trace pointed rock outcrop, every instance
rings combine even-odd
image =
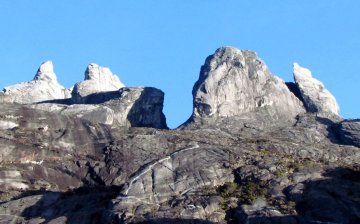
[[[297,115],[304,112],[303,106],[300,100],[291,93],[284,82],[279,78],[271,74],[266,65],[257,57],[256,53],[248,51],[244,51],[231,47],[222,47],[217,50],[214,55],[209,56],[202,67],[199,78],[193,89],[194,105],[192,120],[204,119],[233,118],[256,119],[260,117],[270,120],[277,119],[288,120],[293,118]]]
[[[57,81],[57,78],[54,72],[53,64],[52,61],[47,61],[43,63],[42,63],[38,70],[36,76],[35,74],[34,80],[39,80],[52,82]]]
[[[11,86],[5,87],[1,96],[7,102],[13,102],[23,104],[28,104],[42,102],[46,101],[53,100],[65,99],[70,97],[70,92],[64,87],[59,84],[53,69],[53,63],[50,61],[45,61],[39,68],[36,75],[32,81],[16,84]]]
[[[105,67],[101,67],[96,64],[92,63],[88,65],[88,66],[85,72],[85,79],[75,85],[72,91],[72,97],[74,103],[86,103],[86,98],[92,94],[102,92],[114,91],[118,90],[124,86],[124,85],[115,74],[112,73],[110,69]]]
[[[324,87],[323,83],[316,79],[312,77],[311,71],[306,68],[301,67],[298,63],[294,63],[293,67],[294,73],[293,71],[295,81],[300,91],[303,101],[308,112],[316,113],[322,116],[335,115],[339,115],[339,107],[334,96]]]

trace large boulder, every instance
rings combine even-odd
[[[247,118],[255,116],[265,118],[268,120],[280,119],[285,120],[289,120],[304,112],[302,102],[292,93],[281,79],[271,74],[266,65],[257,56],[254,52],[241,50],[231,47],[222,47],[217,50],[214,55],[209,56],[202,67],[198,81],[195,84],[193,89],[194,105],[192,120],[233,117],[242,117]]]
[[[339,114],[339,107],[334,96],[324,87],[323,83],[316,79],[312,77],[311,71],[307,69],[302,67],[298,64],[294,62],[293,70],[294,68],[294,73],[293,71],[295,81],[300,91],[303,101],[308,112],[316,113],[322,116],[337,115]]]
[[[92,94],[102,92],[114,91],[118,90],[124,86],[124,85],[115,74],[113,74],[109,68],[104,67],[100,67],[99,65],[93,63],[89,64],[85,72],[85,79],[74,86],[72,93],[72,99],[74,103],[86,103],[86,98]]]
[[[1,95],[2,101],[19,103],[20,104],[27,104],[36,103],[53,100],[65,99],[70,97],[70,92],[65,88],[58,83],[56,76],[53,69],[53,63],[50,61],[45,61],[39,68],[36,75],[32,81],[16,84],[11,86],[5,87]]]
[[[150,127],[163,129],[167,127],[165,115],[163,113],[164,93],[158,89],[150,87],[133,87],[131,88],[125,87],[116,91],[102,92],[94,93],[86,97],[86,104],[70,104],[72,105],[50,103],[31,105],[32,108],[58,113],[69,116],[73,116],[97,123],[127,127]]]

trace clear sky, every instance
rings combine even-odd
[[[165,91],[165,112],[169,127],[176,127],[186,120],[192,112],[192,87],[198,77],[200,69],[206,57],[222,46],[233,46],[238,48],[256,51],[269,67],[272,72],[286,81],[292,81],[292,65],[295,61],[312,70],[314,76],[323,82],[330,91],[336,97],[341,109],[341,114],[346,118],[360,118],[360,74],[359,70],[360,34],[360,1],[356,0],[250,0],[183,0],[179,1],[169,0],[96,0],[22,0],[0,1],[0,25],[1,29],[0,42],[0,87],[32,79],[39,65],[46,60],[52,60],[60,83],[68,88],[83,79],[86,66],[93,62],[110,68],[126,86],[153,86]]]

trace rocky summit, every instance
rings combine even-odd
[[[303,104],[288,88],[283,80],[271,74],[264,62],[261,61],[254,52],[244,51],[230,47],[224,47],[217,50],[214,55],[209,56],[202,67],[198,81],[195,84],[193,89],[194,103],[194,108],[191,120],[195,122],[202,120],[205,122],[217,123],[221,120],[230,118],[231,120],[240,119],[248,123],[253,121],[259,123],[258,121],[262,120],[267,123],[273,123],[274,120],[279,120],[286,121],[294,119],[296,116],[305,112]]]
[[[116,75],[112,74],[111,70],[108,68],[99,66],[93,63],[88,65],[85,74],[85,79],[75,85],[72,91],[73,102],[83,103],[86,102],[86,97],[92,94],[103,92],[116,91],[125,86],[119,79]]]
[[[7,87],[6,86],[1,94],[1,101],[11,102],[14,103],[27,104],[41,102],[49,100],[60,99],[65,99],[70,97],[70,91],[66,89],[57,82],[56,76],[53,70],[53,64],[50,60],[41,64],[33,80],[31,81],[22,83]]]
[[[340,117],[338,106],[335,99],[319,80],[314,79],[309,70],[294,64],[294,82],[285,82],[271,73],[265,64],[254,52],[241,50],[231,47],[222,47],[206,59],[193,90],[193,115],[177,129],[168,130],[163,112],[164,94],[161,90],[151,87],[125,87],[109,69],[92,64],[87,67],[84,80],[68,90],[57,83],[51,62],[43,63],[33,81],[5,88],[0,97],[0,223],[245,223],[292,223],[296,224],[315,223],[360,223],[360,120],[347,120]]]

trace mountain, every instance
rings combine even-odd
[[[344,120],[339,114],[339,108],[333,95],[306,69],[294,63],[294,82],[287,83],[271,73],[264,62],[254,52],[241,50],[231,47],[222,47],[206,59],[193,90],[193,114],[178,129],[168,130],[163,112],[164,92],[152,87],[125,87],[117,76],[108,69],[92,63],[86,68],[84,80],[68,90],[57,83],[51,61],[43,64],[32,81],[7,87],[0,94],[0,220],[4,223],[360,223],[360,120]]]

